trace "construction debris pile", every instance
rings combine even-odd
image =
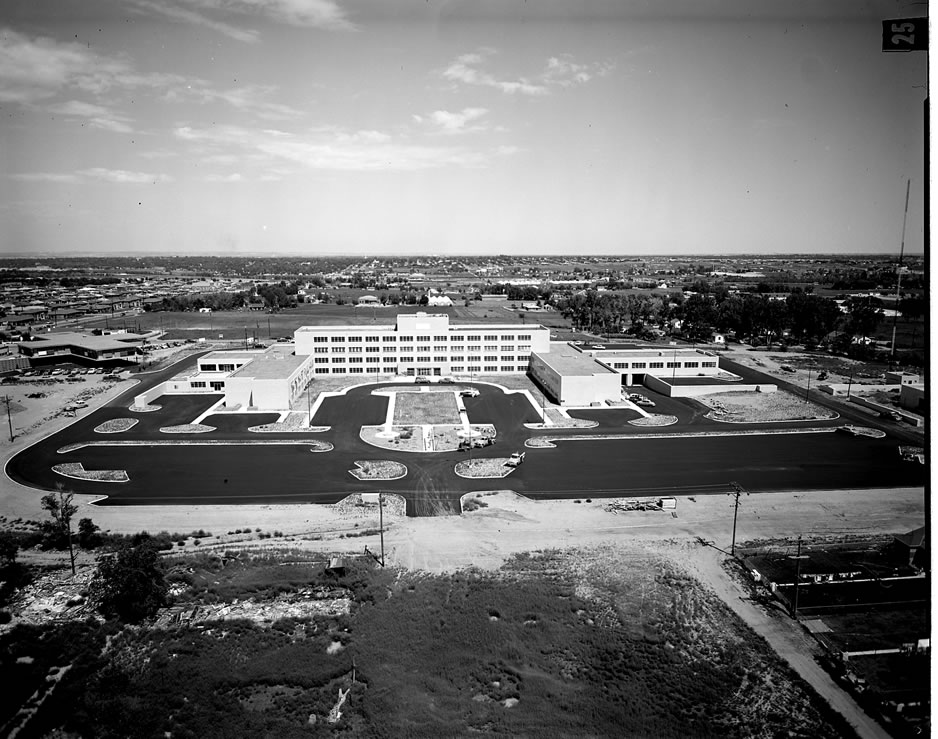
[[[620,512],[639,511],[652,511],[673,510],[676,506],[676,502],[674,498],[662,498],[650,499],[635,498],[633,499],[615,499],[608,502],[604,505],[604,511],[616,514]]]
[[[332,617],[349,614],[351,601],[347,590],[340,588],[305,588],[294,593],[286,594],[270,600],[256,601],[249,599],[243,601],[235,600],[229,603],[177,605],[160,610],[155,626],[163,629],[171,626],[192,625],[212,621],[235,620],[248,620],[258,625],[270,625],[278,620],[286,618],[308,618],[312,616],[327,616]]]

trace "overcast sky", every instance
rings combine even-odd
[[[0,9],[0,253],[258,253],[353,254],[897,252],[901,236],[906,180],[912,179],[906,251],[923,251],[925,53],[882,54],[881,19],[925,15],[922,3],[813,0],[807,2],[571,0],[3,0]]]

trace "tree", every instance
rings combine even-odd
[[[19,546],[15,537],[10,531],[0,532],[0,561],[7,565],[11,565],[15,564]]]
[[[785,301],[787,305],[792,334],[799,339],[808,340],[817,340],[829,334],[835,327],[840,317],[840,312],[837,305],[833,300],[801,292],[792,292]]]
[[[101,544],[102,540],[100,533],[100,528],[89,518],[81,518],[78,523],[78,540],[79,546],[83,549],[91,549],[95,548]]]
[[[852,297],[847,300],[848,316],[846,331],[852,337],[870,337],[875,331],[883,317],[882,300],[871,296],[863,296],[861,297]]]
[[[137,623],[155,614],[157,610],[167,602],[168,584],[165,578],[165,567],[153,542],[145,540],[134,546],[124,546],[116,554],[99,559],[97,571],[90,587],[91,599],[106,618],[116,618],[124,622]]]

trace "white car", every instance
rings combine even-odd
[[[466,388],[460,391],[460,395],[463,397],[477,397],[480,393],[479,389],[474,388]]]

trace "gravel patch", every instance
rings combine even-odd
[[[176,426],[160,427],[160,433],[207,433],[216,430],[216,428],[208,425],[200,424],[184,424]]]
[[[839,416],[836,412],[805,400],[783,390],[772,393],[750,392],[733,392],[698,396],[698,400],[712,410],[706,416],[715,420],[734,423],[767,422],[830,419]]]
[[[455,468],[455,473],[459,476],[465,478],[501,478],[505,477],[512,472],[514,468],[507,466],[508,458],[485,458],[460,461]]]
[[[85,470],[82,463],[79,462],[75,463],[65,463],[52,466],[54,472],[63,476],[83,480],[88,480],[102,482],[125,482],[129,481],[128,473],[124,470]]]
[[[350,474],[360,480],[393,480],[400,479],[406,476],[407,472],[407,467],[399,462],[387,460],[383,460],[363,461],[357,460],[353,463],[356,465],[356,469],[349,470]]]
[[[138,423],[138,419],[122,418],[108,420],[94,428],[95,433],[117,433],[129,430]]]
[[[150,405],[140,406],[132,405],[127,409],[133,412],[141,412],[139,413],[154,412],[159,410],[163,407],[159,405]]]
[[[630,425],[645,427],[653,427],[668,426],[677,423],[678,419],[676,416],[661,414],[654,414],[646,417],[642,417],[628,421]]]

